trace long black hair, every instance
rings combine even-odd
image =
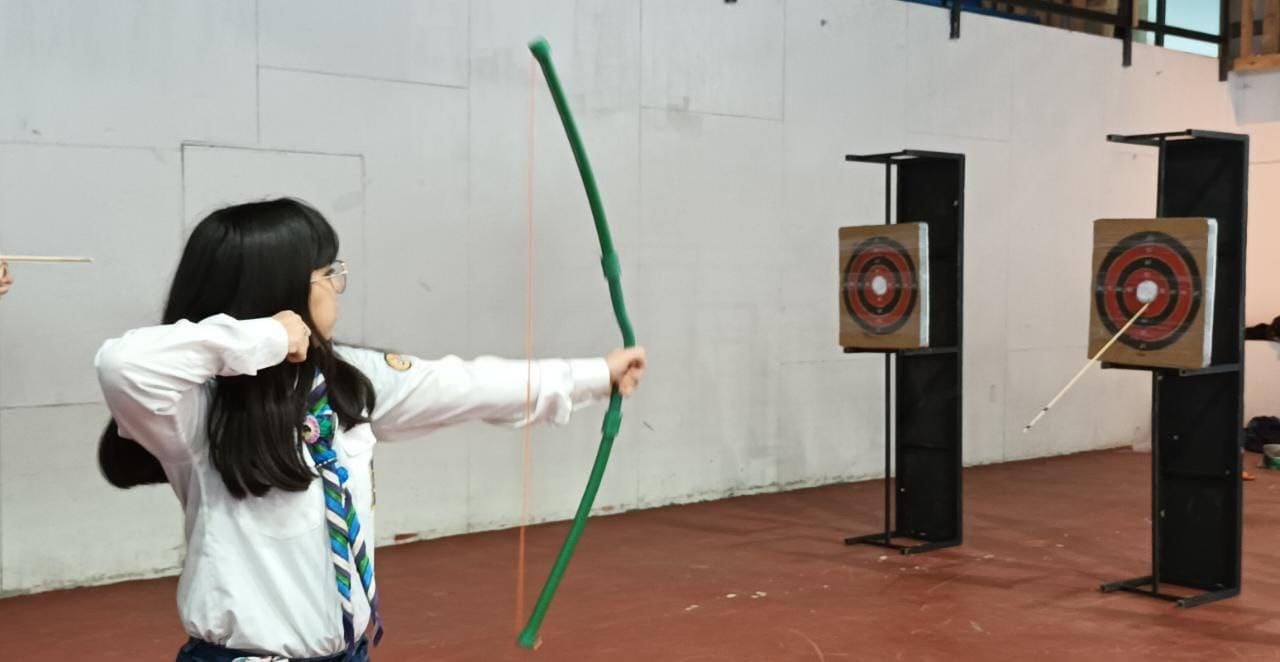
[[[236,497],[261,496],[271,488],[301,492],[316,477],[303,458],[299,435],[313,375],[318,368],[326,378],[330,403],[344,429],[369,421],[365,412],[373,410],[375,396],[371,383],[360,371],[335,355],[332,343],[321,338],[310,315],[311,273],[336,261],[340,242],[334,230],[318,211],[295,199],[281,199],[230,206],[214,212],[199,223],[189,238],[172,283],[162,322],[167,325],[184,319],[196,322],[221,313],[237,319],[265,318],[286,310],[296,312],[314,331],[306,362],[278,364],[250,376],[217,377],[207,422],[209,457],[230,493]],[[106,479],[119,488],[167,481],[159,461],[135,442],[122,437],[112,419],[100,439],[99,464]]]

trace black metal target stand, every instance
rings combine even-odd
[[[1153,373],[1152,416],[1152,574],[1101,586],[1103,592],[1124,591],[1173,602],[1180,607],[1191,607],[1239,595],[1241,588],[1242,531],[1242,463],[1244,287],[1247,215],[1248,135],[1189,130],[1181,132],[1107,137],[1112,142],[1158,147],[1157,217],[1209,217],[1217,220],[1217,259],[1211,365],[1197,370],[1140,367],[1103,363],[1102,368],[1148,370]],[[1187,597],[1164,592],[1162,583],[1203,591]]]
[[[964,154],[908,150],[897,153],[846,156],[846,161],[879,164],[885,167],[885,225],[893,223],[893,174],[897,168],[897,221],[927,223],[929,243],[930,315],[930,347],[916,350],[886,350],[844,348],[845,353],[884,353],[885,368],[885,428],[884,531],[845,539],[845,545],[867,544],[896,550],[903,554],[916,554],[962,544],[962,375]],[[897,433],[896,457],[899,476],[893,478],[894,428]],[[898,544],[894,539],[913,539],[919,544]],[[895,399],[897,404],[896,427],[891,425]],[[896,482],[896,527],[893,520]]]

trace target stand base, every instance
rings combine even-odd
[[[1102,585],[1099,590],[1104,593],[1126,592],[1174,603],[1178,608],[1190,608],[1238,596],[1240,592],[1239,588],[1228,588],[1187,596],[1182,596],[1161,592],[1152,575]]]
[[[910,555],[924,553],[950,547],[959,546],[963,542],[958,539],[943,541],[930,541],[912,545],[906,545],[893,542],[893,538],[900,538],[919,539],[893,531],[846,538],[843,544],[850,546],[864,544],[896,550],[903,555]]]

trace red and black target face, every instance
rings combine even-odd
[[[905,247],[890,238],[880,236],[865,240],[854,248],[844,270],[843,301],[846,310],[861,328],[874,335],[887,335],[902,328],[916,307],[918,292],[918,280],[916,266]]]
[[[1153,297],[1148,308],[1119,341],[1138,350],[1158,350],[1175,343],[1192,325],[1200,308],[1202,287],[1201,277],[1191,252],[1174,237],[1160,232],[1145,231],[1129,235],[1115,245],[1103,259],[1095,279],[1095,304],[1104,325],[1110,333],[1117,333],[1142,306],[1144,297]]]

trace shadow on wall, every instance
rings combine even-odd
[[[1237,123],[1244,125],[1280,121],[1280,71],[1266,71],[1264,72],[1233,72],[1230,76],[1230,86],[1232,102]]]

